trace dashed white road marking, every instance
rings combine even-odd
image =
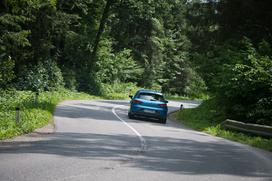
[[[116,110],[116,108],[124,106],[125,105],[116,105],[118,106],[114,106],[112,109],[112,113],[122,122],[136,134],[140,140],[141,144],[141,151],[146,151],[147,149],[147,145],[145,140],[141,134],[134,128],[130,125],[117,114],[115,110]]]

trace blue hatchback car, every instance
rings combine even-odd
[[[159,119],[161,123],[165,124],[167,119],[167,115],[168,109],[167,105],[168,101],[165,100],[163,95],[162,93],[148,90],[139,90],[134,96],[130,96],[131,99],[130,104],[130,109],[128,113],[128,117],[131,119],[137,116],[144,117],[158,118]]]

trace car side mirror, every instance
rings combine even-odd
[[[166,100],[164,102],[166,103],[170,102]]]
[[[131,95],[128,96],[132,99],[134,97]]]

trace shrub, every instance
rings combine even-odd
[[[96,73],[96,77],[100,82],[113,84],[113,83],[117,81],[126,82],[131,82],[129,81],[135,82],[138,80],[143,71],[136,63],[133,59],[131,55],[131,50],[127,49],[123,49],[123,50],[116,53],[113,53],[112,48],[112,44],[110,40],[106,39],[105,39],[101,41],[101,43],[100,48],[98,52],[98,60],[96,63],[97,69],[100,70]]]
[[[272,105],[272,97],[266,97],[268,98],[263,98],[258,101],[255,107],[250,113],[248,116],[253,118],[250,119],[255,119],[257,124],[263,124],[272,126],[272,109],[271,111]]]
[[[69,89],[75,91],[73,90],[77,90],[78,84],[76,78],[76,72],[73,70],[68,68],[64,68],[62,72],[64,81],[64,86]]]
[[[193,98],[204,98],[206,95],[207,89],[206,85],[204,81],[193,69],[189,69],[188,72],[188,82],[186,86],[184,91],[186,96]]]
[[[271,108],[267,108],[271,105],[272,79],[272,57],[263,53],[263,52],[267,52],[267,49],[263,50],[263,43],[260,44],[259,48],[255,48],[251,42],[246,38],[239,43],[239,47],[235,49],[231,49],[219,51],[219,57],[224,58],[226,63],[223,67],[218,76],[214,78],[216,83],[216,93],[218,98],[223,101],[223,104],[226,108],[228,115],[235,119],[247,122],[257,122],[266,123],[271,122],[271,113],[269,117],[267,112],[272,111]]]
[[[102,83],[101,86],[102,93],[103,97],[110,99],[128,99],[129,94],[130,95],[134,95],[139,88],[133,83],[126,83],[116,82],[112,84],[106,84]]]
[[[46,70],[41,62],[39,62],[36,66],[26,67],[20,72],[19,79],[19,87],[23,90],[30,90],[36,92],[40,92],[44,91],[47,86],[48,82],[48,79],[47,70]]]
[[[47,71],[48,77],[48,84],[46,88],[46,89],[51,91],[52,90],[57,90],[58,88],[63,86],[64,84],[62,73],[60,69],[57,65],[57,63],[53,60],[49,59],[44,62],[44,66]]]
[[[7,57],[3,54],[4,55],[0,55],[0,88],[6,88],[8,84],[11,81],[15,78],[15,75],[13,69],[15,64],[14,60],[11,59],[11,57]]]
[[[19,80],[19,85],[21,89],[25,90],[29,90],[40,93],[40,92],[47,91],[55,90],[62,86],[63,86],[63,79],[61,71],[55,62],[51,60],[48,60],[43,63],[40,60],[37,65],[28,67],[25,67],[21,74],[22,75]]]

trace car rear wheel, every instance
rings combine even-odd
[[[134,117],[129,111],[128,116],[129,119],[133,119]]]
[[[166,124],[167,118],[160,118],[160,123],[165,124]]]

